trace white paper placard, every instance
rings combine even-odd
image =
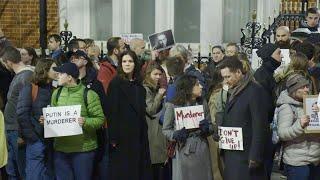
[[[142,39],[143,41],[143,34],[141,33],[136,33],[132,34],[121,34],[120,36],[124,41],[125,43],[129,44],[129,42],[133,39]]]
[[[309,124],[305,129],[306,133],[319,133],[320,129],[319,114],[319,112],[315,112],[312,110],[313,106],[319,106],[319,100],[320,100],[318,96],[314,95],[310,95],[305,97],[304,98],[304,110],[305,114],[309,116],[310,118]]]
[[[243,150],[243,141],[242,128],[234,127],[224,127],[220,126],[218,127],[219,141],[219,147],[220,149],[233,150]]]
[[[275,71],[275,73],[277,73],[284,70],[289,64],[291,60],[290,61],[289,53],[289,49],[281,49],[281,53],[283,57],[282,60],[280,67],[278,67]],[[262,64],[262,60],[256,53],[257,49],[253,49],[252,52],[251,66],[254,71],[258,69],[261,65]]]
[[[196,105],[198,106],[193,106],[174,108],[176,130],[179,130],[183,128],[184,126],[186,129],[190,129],[199,128],[199,123],[200,121],[205,119],[203,105]]]
[[[80,118],[81,110],[81,105],[75,105],[71,106],[67,106],[51,107],[43,108],[44,124],[44,136],[45,138],[54,137],[69,136],[82,134],[83,133],[82,128],[79,124],[78,121],[79,116]]]

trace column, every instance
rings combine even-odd
[[[168,29],[172,29],[174,33],[174,0],[155,0],[155,32],[160,32]]]
[[[121,34],[127,33],[131,33],[131,0],[113,0],[112,3],[112,8],[113,16],[112,14],[113,28],[113,36],[118,36]]]
[[[201,53],[205,53],[206,55],[209,51],[208,47],[210,42],[211,45],[222,44],[223,30],[223,0],[214,0],[216,1],[208,0],[201,0],[200,30],[200,35]]]

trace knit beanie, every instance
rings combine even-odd
[[[303,87],[307,85],[309,85],[309,81],[303,76],[299,74],[294,74],[290,76],[289,76],[286,82],[286,87],[289,94],[293,93],[294,92],[298,89]]]
[[[256,52],[258,56],[259,57],[263,60],[265,59],[269,59],[269,57],[271,57],[273,53],[278,47],[277,45],[270,43],[268,43],[264,45],[256,51]]]

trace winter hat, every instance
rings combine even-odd
[[[298,89],[307,85],[309,85],[309,81],[303,76],[299,74],[294,74],[290,76],[289,76],[286,82],[286,87],[289,94],[293,93],[294,92]]]
[[[53,67],[53,70],[60,73],[65,73],[72,76],[73,78],[78,79],[79,75],[79,71],[77,66],[73,63],[66,63],[62,64],[63,65],[57,67]]]
[[[264,45],[263,46],[256,51],[256,52],[258,56],[259,57],[263,60],[269,58],[278,47],[277,45],[270,43]]]

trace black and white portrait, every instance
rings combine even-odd
[[[152,48],[154,50],[162,50],[167,49],[173,46],[174,46],[175,43],[173,33],[172,35],[172,30],[167,30],[162,32],[153,34],[149,36],[149,40]]]

